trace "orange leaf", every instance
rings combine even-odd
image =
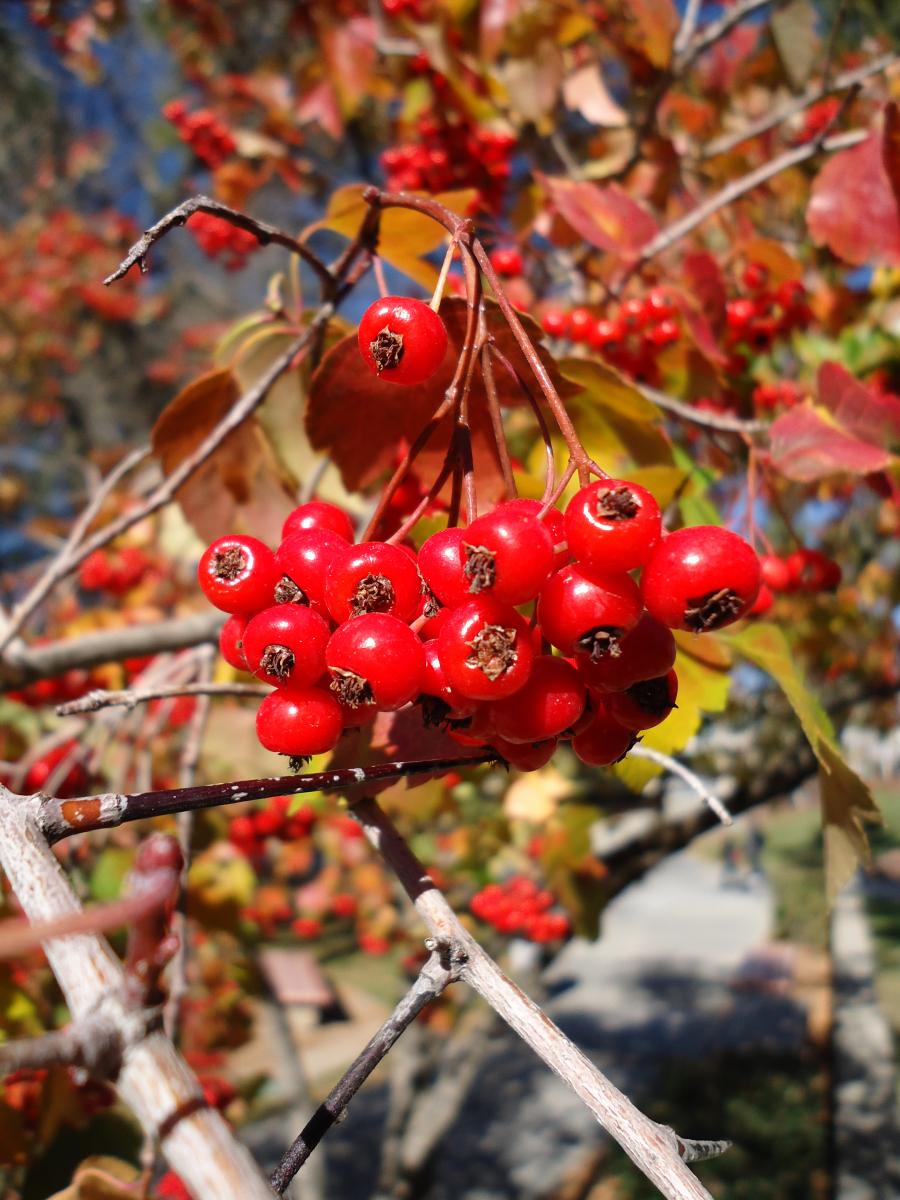
[[[539,174],[538,179],[544,188],[552,205],[563,219],[588,243],[604,251],[618,254],[623,260],[636,259],[641,250],[658,233],[658,225],[652,214],[615,183],[602,187],[590,182],[578,182]]]

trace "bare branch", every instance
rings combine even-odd
[[[642,383],[632,382],[633,387],[660,408],[694,424],[719,431],[751,435],[765,431],[768,427],[768,423],[760,420],[741,418],[698,408]]]
[[[154,700],[188,696],[211,697],[224,696],[261,698],[271,693],[271,688],[261,684],[200,682],[178,685],[164,685],[144,689],[112,691],[96,689],[75,700],[57,706],[56,713],[61,717],[93,712],[110,707],[123,707],[132,710],[139,704]]]
[[[673,56],[677,59],[685,50],[693,38],[702,6],[704,0],[687,0],[680,26],[673,43]]]
[[[52,1031],[38,1037],[11,1041],[0,1045],[0,1079],[15,1071],[38,1069],[55,1065],[77,1067],[86,1071],[94,1078],[115,1080],[121,1067],[123,1048],[120,1032],[114,1022],[105,1017],[89,1016],[60,1030]]]
[[[683,1162],[678,1138],[667,1128],[657,1124],[640,1112],[503,972],[466,930],[384,812],[373,799],[367,798],[350,809],[369,839],[393,869],[433,936],[460,947],[466,956],[459,977],[475,989],[523,1039],[574,1091],[598,1120],[668,1200],[711,1200],[709,1193]]]
[[[887,53],[860,67],[847,71],[820,85],[806,89],[801,95],[766,113],[756,121],[733,133],[724,135],[707,143],[702,147],[701,156],[703,160],[727,153],[739,145],[768,131],[834,93],[857,86],[874,75],[885,72],[900,61],[897,55]]]
[[[122,278],[136,263],[143,274],[147,270],[146,257],[152,245],[175,228],[184,226],[193,213],[203,212],[216,216],[254,235],[261,245],[278,244],[302,258],[315,273],[322,284],[325,296],[330,297],[336,281],[328,267],[302,242],[275,227],[251,217],[207,196],[197,195],[182,202],[146,231],[132,247],[117,269],[102,281],[107,286]]]
[[[471,755],[460,754],[454,758],[392,762],[303,775],[289,775],[226,783],[125,794],[114,793],[64,800],[37,793],[41,801],[37,819],[44,835],[52,844],[74,834],[116,827],[127,822],[257,799],[322,791],[341,791],[384,781],[442,774],[449,771],[499,761],[496,753],[492,751]]]
[[[225,617],[219,613],[205,613],[189,617],[156,623],[129,625],[24,649],[17,644],[10,646],[0,664],[0,687],[7,689],[19,687],[35,680],[53,677],[73,668],[87,668],[132,657],[141,657],[215,641]]]
[[[43,947],[76,1024],[87,1018],[105,1018],[118,1029],[124,1050],[117,1086],[122,1099],[132,1110],[148,1136],[156,1140],[168,1162],[194,1196],[240,1196],[242,1200],[271,1200],[271,1190],[247,1151],[233,1137],[221,1114],[206,1104],[197,1080],[162,1032],[147,1031],[146,1014],[129,1004],[125,973],[106,940],[95,934],[82,933],[64,937],[55,936]],[[0,864],[29,921],[48,925],[80,915],[80,904],[57,859],[43,837],[38,824],[40,797],[17,797],[0,786]]]
[[[785,0],[740,0],[728,8],[719,19],[706,25],[676,60],[674,66],[674,73],[680,75],[690,67],[697,58],[730,33],[735,26],[754,13],[773,4],[783,3]]]
[[[459,978],[460,960],[453,947],[431,941],[427,944],[433,952],[410,989],[312,1116],[279,1163],[271,1177],[272,1186],[279,1194],[283,1193],[329,1129],[338,1121],[359,1089],[403,1033],[427,1005],[439,996],[448,985]]]

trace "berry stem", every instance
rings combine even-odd
[[[455,238],[451,238],[441,266],[440,272],[430,303],[432,310],[438,313],[440,306],[447,278],[457,247],[457,242]]]
[[[507,444],[499,398],[491,355],[491,347],[482,304],[479,314],[480,363],[485,389],[492,432],[504,481],[506,499],[517,497],[518,491]]]
[[[542,502],[546,507],[555,487],[556,466],[552,438],[541,408],[531,389],[506,356],[496,345],[491,344],[489,348],[491,353],[517,382],[526,397],[538,424],[545,450],[545,485]]]

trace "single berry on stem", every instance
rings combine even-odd
[[[379,377],[398,384],[413,385],[427,381],[439,368],[446,354],[448,343],[447,331],[440,316],[424,301],[407,297],[387,296],[373,303],[364,314],[358,329],[358,343],[364,359]]]
[[[420,695],[425,667],[425,655],[421,641],[404,622],[389,614],[371,613],[348,620],[333,633],[326,648],[326,664],[331,677],[330,687],[342,705],[352,708],[373,704],[383,711],[394,711]]]
[[[624,572],[643,565],[658,542],[661,534],[661,513],[655,498],[645,488],[631,482],[615,479],[601,479],[581,489],[570,501],[565,512],[565,529],[570,555],[606,571]]]
[[[249,616],[272,604],[274,600],[274,591],[279,577],[273,552],[257,538],[237,535],[217,539],[206,550],[201,558],[198,570],[200,586],[210,603],[223,611],[235,614]]]
[[[683,529],[668,535],[659,543],[645,566],[641,581],[641,590],[647,609],[659,620],[670,627],[696,632],[715,630],[736,621],[748,612],[756,599],[761,580],[759,559],[749,543],[733,532],[718,526],[701,525]]]
[[[261,679],[276,686],[310,686],[320,679],[325,670],[325,650],[330,634],[329,626],[323,617],[308,607],[282,604],[267,608],[249,620],[243,635],[243,651],[251,671]]]
[[[282,527],[282,539],[286,538],[292,534],[312,530],[327,530],[350,542],[354,541],[354,528],[349,515],[339,507],[326,501],[312,500],[300,505],[289,514]]]
[[[449,684],[461,694],[475,700],[501,699],[514,693],[526,683],[531,671],[534,657],[530,630],[527,623],[513,607],[486,596],[478,596],[453,611],[438,635],[438,650],[440,661]]]
[[[365,613],[385,613],[410,622],[418,615],[422,593],[422,582],[416,566],[415,556],[404,547],[382,542],[368,542],[353,546],[347,546],[334,559],[325,580],[325,600],[331,617],[338,623]]]
[[[547,526],[528,511],[501,503],[491,512],[473,522],[463,533],[464,572],[469,582],[469,590],[472,594],[487,593],[506,604],[517,605],[533,600],[547,580],[554,566],[554,543]]]
[[[340,706],[327,690],[315,688],[279,689],[263,699],[257,712],[256,723],[257,735],[261,744],[273,752],[299,758],[327,752],[335,746],[342,731],[343,724]]]
[[[643,611],[643,604],[638,586],[628,575],[598,572],[587,564],[566,565],[552,575],[540,594],[537,609],[538,621],[543,635],[566,656],[573,656],[581,652],[594,659],[600,659],[608,655],[619,657],[621,639],[636,625]]]

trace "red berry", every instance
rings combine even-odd
[[[535,658],[531,674],[526,684],[514,694],[492,705],[491,717],[494,729],[500,737],[514,743],[534,743],[563,734],[573,726],[584,710],[586,695],[585,686],[574,667],[564,659],[547,655],[540,655]]]
[[[436,724],[448,717],[453,719],[471,716],[475,711],[477,706],[471,699],[456,691],[449,683],[439,658],[437,638],[423,643],[425,658],[425,666],[422,682],[423,705],[427,724]],[[439,701],[440,705],[424,705],[425,699]]]
[[[671,712],[675,704],[678,684],[675,670],[670,670],[665,676],[641,681],[633,684],[625,690],[604,697],[607,709],[611,717],[627,729],[637,732],[659,725]]]
[[[732,623],[747,613],[755,600],[760,586],[760,567],[758,558],[750,545],[738,535],[722,527],[702,525],[680,530],[665,537],[655,549],[643,571],[641,589],[647,609],[658,619],[671,627],[697,632],[713,630]]]
[[[472,594],[486,593],[507,604],[518,605],[533,599],[547,580],[554,565],[554,543],[546,525],[527,511],[501,503],[491,512],[473,522],[464,532],[462,545],[465,556],[464,572],[470,583],[469,589]]]
[[[787,591],[792,585],[792,574],[787,561],[777,555],[769,554],[760,557],[760,566],[762,582],[772,591]]]
[[[327,530],[350,542],[354,541],[354,529],[349,515],[337,506],[326,501],[314,500],[300,505],[289,514],[282,527],[282,540],[293,534],[313,530]]]
[[[609,655],[593,660],[585,652],[577,655],[576,666],[589,686],[611,692],[622,691],[637,682],[665,675],[674,666],[676,655],[676,643],[670,628],[646,612],[635,627],[620,640],[618,656]]]
[[[541,318],[541,325],[544,332],[553,337],[563,337],[567,335],[569,330],[569,314],[561,308],[547,308]]]
[[[580,342],[587,341],[595,320],[593,313],[587,308],[580,307],[572,310],[569,316],[569,336],[573,341]]]
[[[822,591],[836,587],[841,582],[842,574],[840,566],[822,552],[808,548],[801,548],[791,553],[785,561],[789,572],[791,589],[812,592]]]
[[[335,557],[326,577],[325,598],[330,615],[337,623],[365,613],[381,613],[393,615],[403,621],[412,621],[419,612],[422,590],[421,581],[414,558],[405,548],[384,542],[369,542],[347,547]]]
[[[493,251],[490,256],[490,262],[497,274],[503,276],[517,276],[521,274],[523,269],[523,263],[521,255],[518,249],[514,247],[508,248],[499,248]]]
[[[447,331],[441,318],[423,301],[406,297],[389,296],[376,301],[368,308],[359,325],[358,340],[361,353],[372,370],[382,378],[399,384],[412,385],[425,382],[436,372],[444,359],[448,344]]]
[[[408,626],[393,616],[381,613],[370,613],[347,621],[334,632],[326,649],[326,662],[332,678],[331,688],[342,703],[351,708],[374,703],[381,711],[392,711],[400,708],[420,694],[425,667],[425,656],[421,642]]]
[[[201,558],[198,573],[200,585],[208,600],[216,607],[226,612],[249,616],[273,604],[275,587],[279,577],[273,552],[261,540],[247,536],[231,536],[218,539],[209,546]]]
[[[441,664],[450,686],[463,695],[476,700],[501,699],[512,694],[526,683],[531,671],[534,655],[529,627],[525,621],[513,608],[487,596],[478,596],[453,612],[438,636],[438,650]]]
[[[540,519],[547,529],[551,537],[554,547],[554,569],[564,565],[570,560],[570,553],[564,544],[566,539],[563,514],[557,508],[550,508]],[[526,498],[518,498],[505,503],[504,507],[507,512],[522,511],[536,517],[545,508],[540,500]]]
[[[572,748],[577,757],[588,766],[609,766],[625,757],[636,741],[635,734],[618,723],[610,714],[605,704],[599,703],[591,723],[572,739]]]
[[[242,637],[247,624],[247,618],[237,615],[232,615],[225,623],[220,631],[219,638],[219,648],[222,656],[228,664],[236,669],[245,671],[249,669],[242,647]]]
[[[243,651],[250,670],[260,678],[275,686],[312,686],[325,672],[325,650],[330,634],[329,625],[319,614],[304,606],[283,604],[267,608],[249,620],[243,635]]]
[[[340,707],[335,698],[326,691],[318,688],[279,689],[263,699],[257,712],[256,728],[259,741],[266,749],[293,757],[302,758],[330,751],[335,746],[342,731],[343,725]]]
[[[578,560],[605,571],[624,572],[644,564],[659,540],[661,529],[661,513],[655,498],[640,485],[615,479],[603,479],[592,483],[578,491],[565,510],[565,530],[570,554]]]
[[[349,546],[343,537],[328,529],[307,529],[288,535],[275,552],[276,565],[281,576],[275,590],[275,598],[278,603],[308,604],[326,618],[328,613],[325,597],[326,578],[330,568]]]
[[[463,570],[464,560],[462,546],[465,532],[455,526],[437,532],[426,539],[418,552],[418,569],[427,587],[442,605],[453,608],[467,602],[470,597],[470,582]]]
[[[495,735],[491,739],[490,745],[502,759],[518,770],[525,772],[541,769],[551,760],[556,751],[559,738],[553,737],[536,743],[514,743]]]
[[[742,274],[742,283],[749,291],[757,291],[764,287],[768,280],[768,270],[765,265],[758,262],[750,262],[747,265]]]
[[[621,638],[638,623],[643,607],[640,590],[627,574],[604,574],[585,564],[564,566],[551,577],[540,594],[537,611],[539,625],[545,637],[567,657],[581,651],[594,658],[601,658],[608,654],[618,655]]]
[[[587,340],[593,348],[601,351],[610,350],[622,345],[626,336],[626,330],[621,321],[602,318],[592,324],[589,330]]]
[[[772,592],[766,584],[762,582],[757,597],[749,611],[749,615],[760,615],[768,611],[772,606],[774,602],[774,597]]]

